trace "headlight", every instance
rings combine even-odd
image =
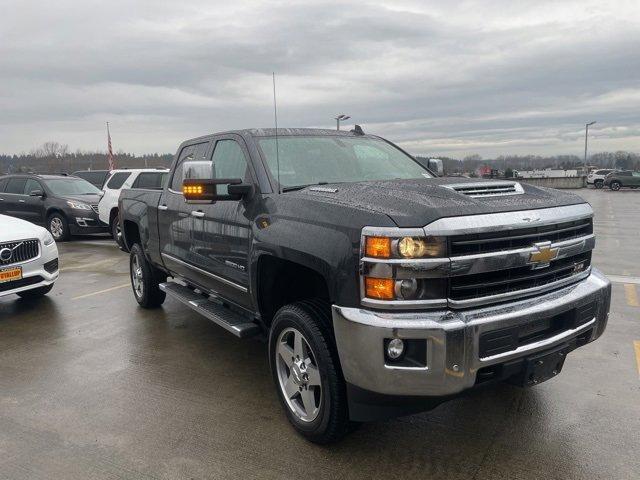
[[[71,208],[79,210],[90,210],[92,209],[90,205],[83,203],[68,201],[67,202],[67,203]]]
[[[446,240],[442,237],[403,237],[397,238],[373,236],[367,236],[365,239],[365,256],[372,258],[404,258],[409,259],[446,257]]]
[[[55,240],[54,239],[51,234],[47,231],[46,232],[44,236],[43,241],[43,242],[45,246],[48,246],[54,243]]]

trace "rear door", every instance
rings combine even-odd
[[[209,141],[183,146],[178,155],[171,177],[167,186],[164,190],[159,202],[157,215],[158,221],[158,235],[160,242],[159,248],[164,265],[172,272],[183,277],[190,278],[194,270],[193,260],[190,253],[192,240],[192,206],[186,203],[182,194],[182,184],[184,177],[184,163],[198,159],[205,160],[208,152]]]
[[[7,178],[0,178],[0,214],[6,214],[5,209],[5,204],[4,191],[9,179]]]
[[[200,281],[206,283],[212,290],[243,307],[250,307],[248,260],[250,240],[250,224],[245,214],[245,200],[239,201],[222,201],[202,205],[192,204],[193,234],[192,252],[196,262],[205,271],[199,273]],[[245,182],[255,184],[255,177],[250,167],[248,152],[241,137],[232,135],[218,138],[213,149],[210,168],[211,178],[240,178]],[[227,185],[218,185],[217,190],[218,194],[225,195]]]

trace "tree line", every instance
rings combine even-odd
[[[473,154],[460,159],[445,156],[431,155],[427,157],[421,156],[423,158],[441,158],[445,172],[450,173],[456,173],[473,172],[482,166],[488,166],[494,169],[505,171],[511,170],[558,169],[573,169],[585,166],[584,159],[575,155],[556,155],[552,156],[530,155],[504,155],[489,159],[483,159],[479,154]],[[619,151],[615,152],[599,152],[588,156],[587,165],[604,168],[614,168],[626,170],[640,170],[640,154],[626,151]]]
[[[0,155],[0,173],[70,173],[80,170],[99,170],[108,168],[107,154],[103,152],[71,151],[68,145],[50,141],[26,153],[14,155]],[[488,166],[494,169],[505,171],[510,170],[526,170],[551,168],[558,169],[571,169],[584,166],[583,159],[575,155],[542,156],[538,155],[505,155],[490,159],[484,159],[479,155],[475,154],[459,159],[435,154],[427,156],[418,156],[422,158],[441,158],[446,173],[456,173],[473,172],[482,166]],[[640,154],[624,151],[595,153],[589,156],[587,164],[605,168],[616,168],[630,170],[640,170]],[[119,151],[115,154],[116,168],[168,167],[174,155],[168,153],[158,153],[139,155]]]
[[[81,170],[101,170],[108,169],[108,161],[106,152],[71,151],[68,145],[50,141],[26,153],[11,155],[0,154],[0,173],[25,173],[30,172],[46,174],[65,173],[70,173]],[[168,153],[160,154],[156,153],[139,155],[119,151],[114,153],[116,168],[141,168],[166,167],[170,165],[173,155]]]

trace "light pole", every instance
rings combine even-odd
[[[596,121],[592,121],[592,122],[586,124],[585,127],[585,145],[584,162],[586,168],[587,162],[587,150],[588,134],[589,126],[590,126],[596,123]]]
[[[335,118],[335,119],[337,123],[337,130],[340,130],[340,123],[341,119],[342,121],[350,119],[351,117],[344,114],[341,114],[336,117]]]

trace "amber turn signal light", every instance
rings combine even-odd
[[[365,293],[366,297],[375,299],[386,300],[393,300],[395,297],[395,281],[390,278],[381,278],[365,277]]]
[[[365,248],[365,254],[367,257],[386,258],[391,257],[391,239],[388,237],[375,237],[366,237]]]

